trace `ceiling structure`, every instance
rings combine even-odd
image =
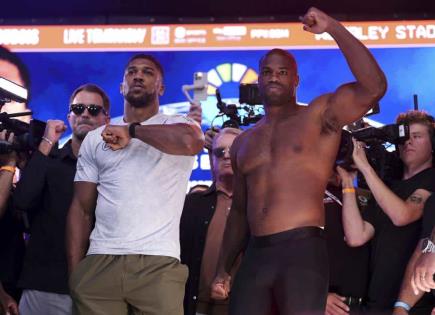
[[[235,22],[239,21],[252,22],[296,21],[310,6],[314,6],[341,20],[392,20],[415,19],[435,19],[435,0],[349,0],[345,1],[319,0],[305,1],[283,0],[76,0],[72,1],[24,0],[3,0],[0,16],[0,24],[10,25],[15,24],[113,24],[184,23]]]

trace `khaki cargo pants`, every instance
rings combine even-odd
[[[187,267],[174,258],[163,256],[131,255],[89,255],[80,262],[71,274],[69,282],[73,304],[73,315],[121,315],[125,314],[168,315],[183,315],[183,303],[185,284],[188,273]]]

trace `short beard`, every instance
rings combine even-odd
[[[85,131],[87,132],[75,132],[74,135],[79,141],[83,141],[84,140],[86,136],[89,131]]]
[[[78,140],[83,141],[88,133],[96,128],[94,124],[83,123],[81,124],[85,124],[91,126],[91,129],[89,130],[86,129],[81,131],[82,130],[77,130],[77,129],[73,131],[73,134]]]
[[[156,98],[156,93],[146,93],[139,95],[133,95],[133,93],[129,92],[125,97],[125,98],[130,105],[135,108],[143,108],[148,106],[153,103]]]

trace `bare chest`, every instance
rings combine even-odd
[[[259,168],[290,165],[296,161],[310,157],[315,151],[315,144],[319,141],[320,129],[302,117],[298,119],[294,119],[278,124],[271,126],[265,125],[252,130],[251,134],[247,137],[245,142],[240,146],[240,150],[238,156],[240,168],[243,173],[247,174]]]

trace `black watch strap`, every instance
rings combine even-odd
[[[131,138],[135,138],[136,136],[135,130],[136,126],[141,125],[140,123],[136,122],[135,123],[131,123],[128,128],[129,134]]]

